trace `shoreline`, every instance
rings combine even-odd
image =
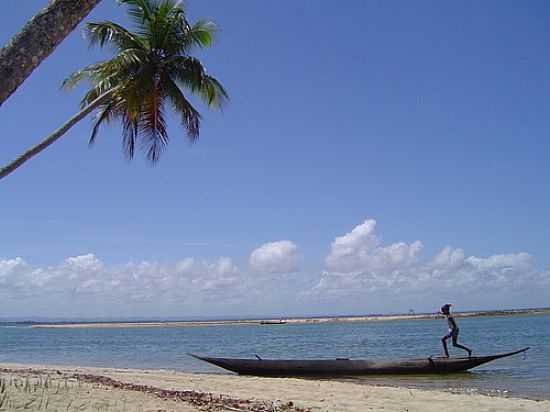
[[[369,410],[378,411],[419,411],[434,412],[443,410],[458,411],[465,410],[510,412],[515,411],[537,412],[550,410],[550,400],[534,400],[512,397],[491,396],[479,393],[455,393],[451,391],[434,389],[414,389],[403,387],[384,386],[327,380],[310,380],[290,378],[264,378],[219,374],[193,373],[168,370],[130,369],[0,363],[0,377],[11,379],[17,377],[23,380],[34,379],[52,379],[51,388],[64,382],[76,382],[87,402],[107,396],[112,400],[124,401],[128,410],[133,410],[132,405],[140,405],[144,402],[171,401],[171,410],[192,411],[200,410],[200,402],[215,402],[216,410],[227,411],[235,410],[244,411],[260,410],[287,411],[334,411],[345,412]],[[255,409],[262,405],[267,409]],[[71,399],[76,397],[72,392]]]
[[[335,316],[305,317],[281,318],[277,319],[271,318],[224,320],[214,320],[196,321],[192,320],[174,321],[138,321],[86,322],[13,322],[20,326],[29,326],[35,328],[152,328],[175,327],[195,327],[229,325],[251,325],[282,326],[286,324],[344,323],[359,322],[371,322],[405,320],[430,320],[439,318],[437,314],[420,313],[422,314],[369,315]],[[507,316],[536,315],[550,314],[550,308],[534,308],[530,309],[495,310],[483,311],[454,312],[455,317],[474,317]]]

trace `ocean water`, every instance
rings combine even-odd
[[[446,323],[442,320],[407,320],[374,322],[270,325],[228,325],[197,327],[153,328],[108,328],[58,329],[0,326],[0,362],[33,363],[132,368],[172,369],[197,372],[225,373],[223,370],[189,357],[188,352],[217,356],[252,357],[257,354],[264,358],[388,358],[421,357],[441,354],[440,338],[446,331]],[[474,355],[492,354],[531,346],[527,354],[499,360],[468,372],[449,375],[394,377],[389,376],[349,378],[358,383],[442,389],[463,392],[477,391],[498,396],[510,396],[537,399],[550,399],[550,315],[523,315],[506,317],[459,318],[460,342],[474,349]],[[451,356],[463,356],[464,352],[451,347]]]

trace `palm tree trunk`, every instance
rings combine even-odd
[[[27,150],[15,159],[0,169],[0,179],[4,178],[30,159],[45,149],[61,137],[73,126],[85,117],[96,108],[105,100],[109,98],[111,94],[115,92],[116,88],[108,91],[98,97],[71,118],[60,127],[40,142]]]
[[[88,14],[101,0],[50,0],[47,6],[26,23],[19,33],[14,36],[0,51],[0,106],[24,81],[32,72],[63,40]]]

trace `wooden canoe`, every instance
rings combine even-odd
[[[462,372],[494,360],[511,356],[527,351],[528,347],[512,352],[487,356],[446,358],[437,357],[391,360],[336,359],[299,360],[295,359],[283,359],[279,360],[258,358],[254,359],[224,358],[200,356],[193,353],[189,355],[227,370],[243,375],[268,376],[351,376],[381,374],[436,374]]]

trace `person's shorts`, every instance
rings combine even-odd
[[[459,332],[459,328],[455,328],[450,330],[449,331],[444,337],[443,335],[443,339],[446,339],[451,338],[456,339],[458,336]]]

